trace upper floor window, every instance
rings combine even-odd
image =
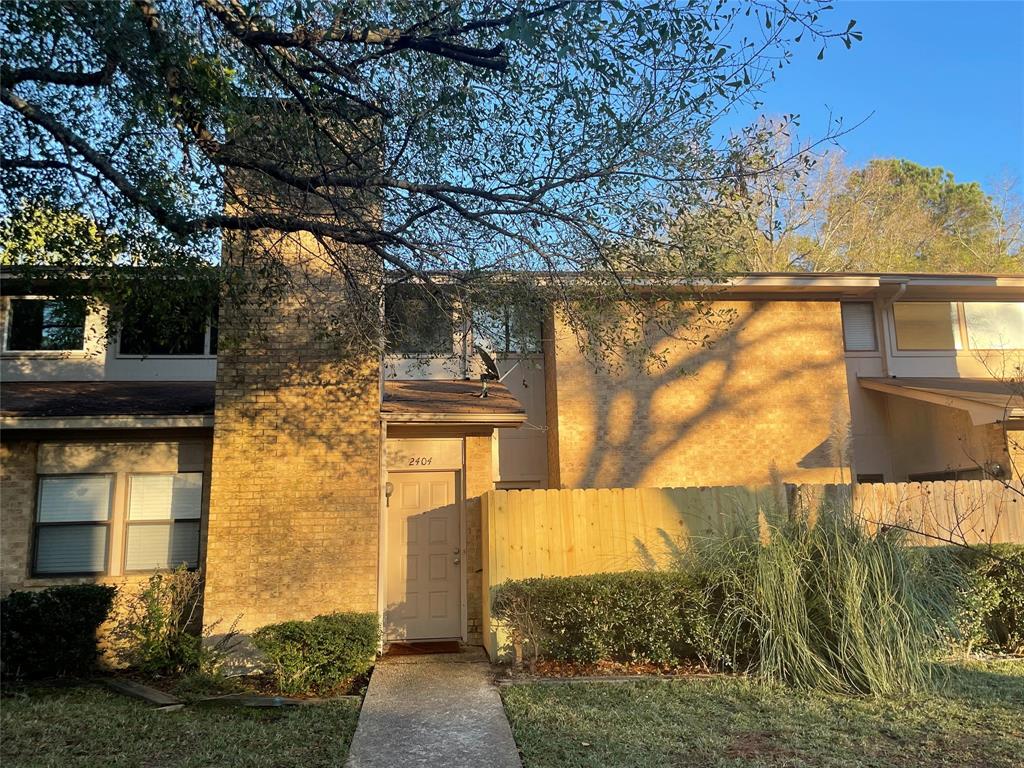
[[[492,353],[538,353],[542,351],[542,324],[538,319],[527,312],[508,307],[492,311],[474,311],[472,324],[473,342]]]
[[[6,351],[69,351],[82,350],[84,346],[86,307],[83,300],[13,298],[10,303]]]
[[[453,323],[449,308],[439,299],[420,287],[406,284],[388,286],[385,292],[385,306],[384,310],[387,352],[401,354],[435,354],[448,355],[453,353]]]
[[[953,351],[968,348],[974,350],[1024,349],[1024,302],[923,302],[910,301],[896,303],[892,306],[897,348],[903,351]]]
[[[845,350],[849,352],[858,351],[874,351],[878,350],[875,326],[874,305],[869,302],[842,302],[841,307]]]
[[[956,302],[898,302],[893,305],[893,315],[895,327],[897,347],[901,350],[961,350],[961,343]]]
[[[969,348],[983,350],[1012,349],[1024,349],[1024,302],[964,302],[963,305]]]
[[[169,329],[167,316],[133,302],[125,309],[121,324],[118,343],[118,353],[122,355],[135,356],[196,356],[215,355],[217,342],[216,325],[205,315],[183,308],[176,316],[173,329]]]

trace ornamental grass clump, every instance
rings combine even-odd
[[[931,553],[906,547],[904,534],[896,529],[871,534],[854,516],[848,504],[840,503],[823,507],[812,522],[773,510],[760,511],[757,524],[714,540],[697,542],[682,555],[681,565],[701,579],[715,614],[715,628],[725,651],[728,666],[753,673],[763,680],[833,692],[883,695],[914,692],[929,686],[932,657],[953,613],[960,572],[946,553]]]

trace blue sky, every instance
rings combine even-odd
[[[866,123],[840,140],[849,162],[858,165],[874,157],[903,157],[928,166],[940,165],[953,172],[959,181],[978,181],[988,188],[997,178],[1013,175],[1024,185],[1024,0],[991,1],[889,0],[838,0],[831,15],[831,25],[842,25],[854,17],[865,39],[848,51],[841,43],[830,44],[823,61],[816,60],[817,49],[805,41],[797,49],[793,64],[782,70],[764,94],[762,112],[770,115],[801,114],[800,137],[820,136],[827,130],[829,109],[849,126],[874,113]]]

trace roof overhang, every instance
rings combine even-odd
[[[0,416],[0,429],[7,430],[98,429],[159,429],[182,428],[208,428],[213,426],[213,416],[122,416],[62,417],[32,417]]]
[[[215,382],[119,381],[38,382],[23,381],[0,383],[0,428],[7,430],[136,429],[208,428],[213,425]]]
[[[944,377],[886,378],[869,377],[857,379],[863,388],[964,411],[968,413],[974,425],[1014,421],[1024,418],[1024,396],[1014,390],[1012,384],[994,379],[948,378]]]
[[[411,424],[508,428],[518,427],[526,421],[527,415],[521,403],[504,385],[498,382],[484,382],[467,380],[385,380],[383,388],[383,397],[381,405],[381,419],[388,424]]]

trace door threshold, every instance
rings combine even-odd
[[[456,654],[462,651],[461,643],[457,640],[408,640],[404,641],[390,641],[387,646],[383,656],[396,656],[442,654]]]

